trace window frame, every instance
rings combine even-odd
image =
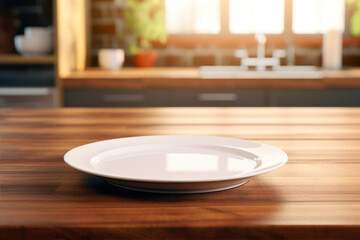
[[[231,33],[229,27],[229,0],[221,0],[220,9],[220,32],[216,34],[202,34],[198,33],[186,34],[169,34],[169,38],[173,40],[179,39],[183,39],[187,40],[191,39],[206,40],[210,40],[214,41],[227,39],[231,41],[237,39],[249,40],[254,39],[254,33],[247,34],[243,34]],[[284,0],[285,7],[284,8],[284,31],[279,34],[264,34],[269,39],[273,39],[278,41],[282,38],[285,42],[289,42],[295,39],[314,40],[321,40],[324,35],[320,33],[312,34],[304,34],[294,33],[292,30],[293,0]],[[350,19],[349,12],[351,11],[351,7],[346,4],[345,9],[345,16],[344,37],[354,38],[351,34],[349,29]]]

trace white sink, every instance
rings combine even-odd
[[[323,72],[317,68],[313,66],[280,66],[276,67],[272,70],[268,71],[244,71],[241,66],[201,66],[200,71],[201,77],[211,79],[226,78],[249,79],[257,79],[255,78],[272,79],[318,79],[323,78]]]

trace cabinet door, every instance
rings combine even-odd
[[[352,89],[329,89],[325,90],[269,90],[269,98],[270,106],[335,106],[360,106],[360,90]]]
[[[250,89],[248,90],[244,89],[240,90],[236,89],[237,90],[176,90],[171,92],[170,96],[171,102],[173,106],[231,106],[265,106],[264,95],[263,90],[255,89]]]
[[[0,108],[49,108],[56,107],[56,89],[49,87],[0,87]]]
[[[65,106],[70,107],[133,107],[166,106],[168,103],[168,95],[166,91],[148,90],[111,90],[77,89],[70,90],[65,90]]]

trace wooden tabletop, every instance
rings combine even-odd
[[[0,239],[199,239],[359,239],[360,233],[360,108],[151,108],[119,109],[0,109]],[[215,193],[180,195],[172,195],[141,193],[113,187],[100,178],[75,170],[64,163],[63,156],[67,151],[77,146],[95,141],[116,138],[155,134],[190,134],[223,136],[258,141],[276,146],[286,151],[290,159],[286,165],[275,171],[257,177],[240,187]]]
[[[85,88],[89,89],[93,88],[98,89],[147,89],[152,88],[179,89],[183,88],[198,89],[223,89],[246,88],[279,88],[302,89],[348,88],[360,88],[360,69],[357,68],[337,71],[319,70],[323,77],[317,78],[306,77],[306,78],[299,77],[296,73],[290,74],[286,77],[276,78],[276,76],[263,78],[266,74],[262,73],[260,77],[222,78],[203,78],[198,68],[125,68],[115,71],[108,71],[95,68],[90,68],[83,71],[75,72],[61,78],[61,82],[64,89],[68,89]]]

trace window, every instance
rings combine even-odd
[[[216,34],[220,32],[220,0],[168,0],[165,2],[166,24],[167,29],[170,34],[192,34],[196,33],[201,34]]]
[[[345,1],[341,0],[293,0],[293,19],[292,17],[293,25],[293,29],[292,27],[294,33],[309,34],[314,34],[323,33],[329,30],[337,30],[344,31],[345,9]]]
[[[230,0],[229,5],[229,28],[231,33],[241,34],[256,33],[264,33],[279,34],[284,31],[284,0]]]
[[[345,0],[165,0],[166,21],[167,29],[170,34],[208,34],[212,35],[223,34],[250,34],[254,33],[277,34],[289,33],[302,34],[319,34],[331,29],[335,29],[344,31],[345,17]]]

